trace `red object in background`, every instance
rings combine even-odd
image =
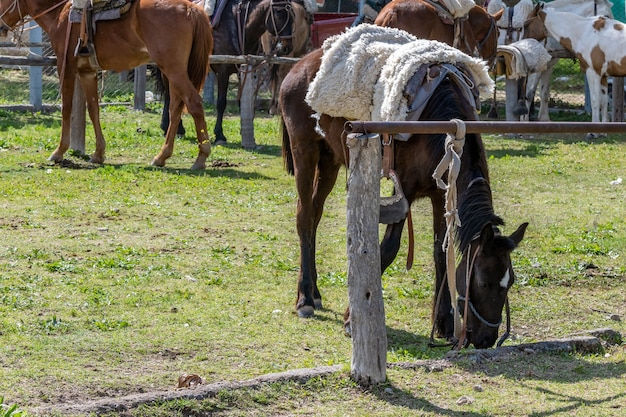
[[[319,13],[314,13],[314,20],[311,26],[311,43],[314,48],[319,48],[328,37],[341,33],[354,22],[358,15],[357,13],[329,13],[321,12]]]

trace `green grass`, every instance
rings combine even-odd
[[[193,137],[178,138],[173,155],[164,169],[148,165],[164,141],[158,126],[160,109],[156,105],[144,114],[121,107],[104,108],[102,118],[108,147],[106,164],[94,167],[79,156],[67,156],[73,164],[53,165],[46,160],[57,144],[60,128],[59,114],[31,114],[0,111],[0,396],[26,410],[45,405],[77,402],[173,388],[180,373],[198,373],[208,382],[243,380],[272,372],[336,364],[349,368],[352,343],[342,335],[341,319],[346,303],[345,170],[328,201],[318,235],[318,269],[326,308],[309,321],[292,314],[299,263],[298,239],[295,228],[296,193],[293,179],[283,171],[278,119],[258,116],[254,122],[259,150],[245,151],[240,146],[238,117],[229,115],[224,126],[230,145],[214,148],[205,172],[189,171],[198,151]],[[514,335],[506,344],[543,340],[601,327],[611,327],[624,333],[626,256],[625,185],[613,186],[609,182],[626,175],[625,142],[619,134],[591,143],[582,141],[582,134],[515,139],[486,135],[495,209],[507,222],[504,232],[509,234],[523,221],[531,222],[525,238],[513,257],[517,280],[510,294]],[[607,347],[605,355],[529,355],[481,365],[462,362],[441,371],[388,369],[388,383],[365,392],[350,381],[347,371],[305,383],[272,384],[223,393],[199,402],[189,400],[147,405],[128,413],[137,416],[201,415],[445,415],[618,415],[626,397],[624,345]],[[427,348],[433,273],[430,204],[422,200],[413,205],[416,239],[415,266],[405,271],[406,241],[383,279],[390,362],[443,358],[445,350]],[[93,150],[93,133],[87,129],[87,149]],[[463,395],[474,398],[470,404],[456,404]],[[608,319],[611,314],[620,315],[621,323]],[[214,114],[209,110],[208,125],[214,124]],[[191,118],[184,116],[189,132]]]

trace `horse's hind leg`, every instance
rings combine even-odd
[[[165,142],[160,152],[153,160],[152,164],[156,166],[164,166],[166,161],[173,153],[174,144],[177,128],[180,122],[183,108],[186,105],[190,114],[192,115],[195,123],[199,149],[199,154],[191,169],[196,170],[204,169],[206,164],[206,160],[210,154],[210,143],[207,132],[206,123],[204,116],[204,109],[202,103],[202,99],[189,80],[185,80],[177,82],[177,78],[170,78],[170,101],[169,112],[170,122],[166,133]],[[181,97],[179,90],[184,90]]]
[[[311,317],[314,313],[314,309],[322,309],[322,298],[317,283],[317,273],[315,256],[316,252],[316,232],[322,216],[324,203],[335,184],[340,165],[336,163],[331,155],[320,155],[319,142],[307,143],[312,146],[296,146],[292,147],[293,158],[296,165],[296,185],[299,197],[296,217],[297,229],[300,240],[300,273],[298,279],[298,294],[295,308],[300,317]]]
[[[204,109],[202,99],[197,90],[192,85],[190,81],[187,86],[187,90],[184,96],[185,104],[189,112],[193,118],[196,130],[196,134],[198,143],[198,155],[191,169],[194,170],[201,170],[206,168],[206,161],[211,152],[211,145],[207,129],[206,121],[204,115]]]

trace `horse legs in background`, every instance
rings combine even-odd
[[[539,79],[538,83],[541,87],[540,88],[540,105],[539,112],[537,117],[539,121],[550,121],[549,111],[550,91],[550,82],[554,68],[559,58],[554,58],[550,60],[545,71],[541,73]]]
[[[225,69],[215,70],[218,95],[217,93],[216,108],[217,114],[216,119],[216,123],[214,128],[215,142],[216,145],[223,145],[228,143],[223,131],[223,118],[227,104],[227,97],[229,82],[229,77],[233,73]],[[214,66],[218,67],[219,65]]]
[[[170,120],[169,118],[169,114],[168,110],[170,105],[170,97],[169,90],[166,89],[165,93],[163,95],[163,102],[164,102],[161,120],[160,127],[165,135],[169,127]],[[181,119],[179,122],[176,135],[180,136],[185,136],[186,132]]]
[[[48,159],[57,163],[62,162],[63,156],[70,146],[70,123],[72,108],[72,103],[75,87],[74,77],[76,73],[79,77],[80,83],[85,95],[88,111],[94,130],[96,141],[95,151],[91,157],[90,162],[100,164],[104,163],[106,142],[103,134],[99,116],[100,112],[98,101],[97,73],[94,71],[78,71],[73,67],[67,67],[64,79],[62,83],[62,118],[61,139],[58,146]]]
[[[608,78],[606,75],[602,76],[596,72],[593,68],[587,68],[586,75],[589,86],[590,98],[592,113],[592,123],[602,122],[604,123],[609,122],[608,113]],[[596,138],[598,134],[591,132],[586,134],[586,139],[589,140]],[[606,136],[606,134],[601,134],[598,136]]]

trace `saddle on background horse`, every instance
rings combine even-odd
[[[118,19],[124,14],[129,11],[134,0],[72,0],[72,5],[70,12],[69,19],[71,23],[80,23],[80,30],[79,39],[74,54],[75,57],[81,57],[88,58],[93,68],[100,69],[97,59],[93,40],[96,27],[96,22],[100,20],[114,20]]]

